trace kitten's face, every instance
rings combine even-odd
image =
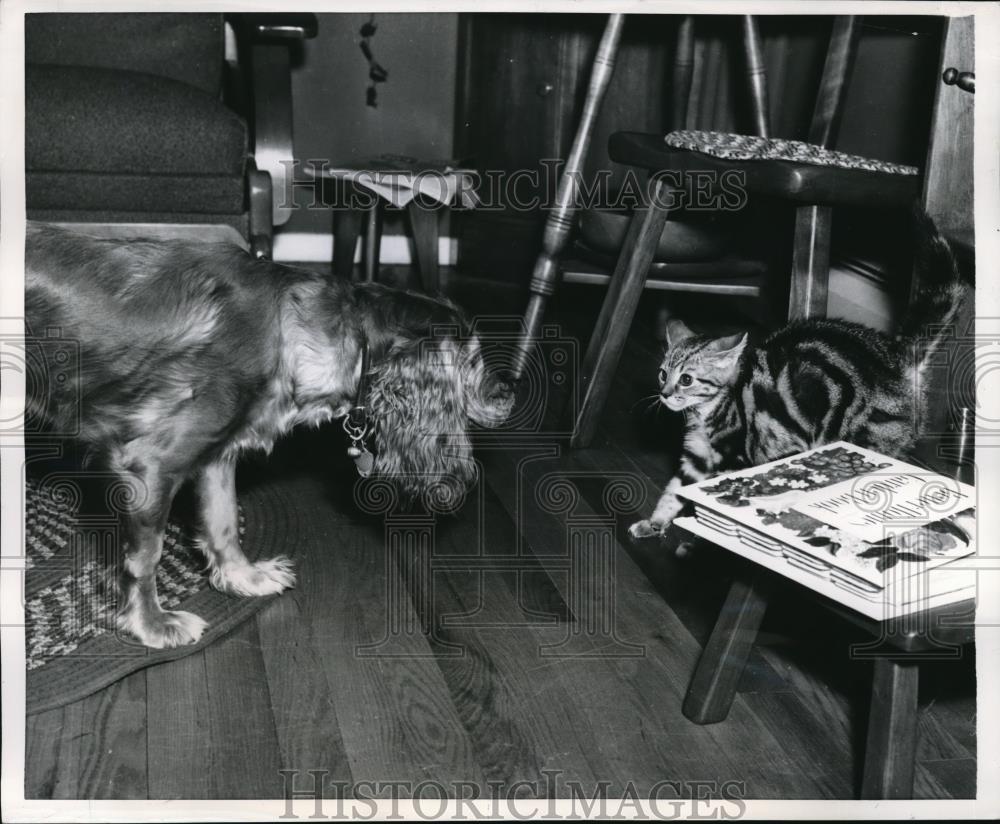
[[[668,348],[658,373],[661,402],[671,411],[679,411],[704,405],[714,399],[733,381],[746,340],[745,334],[722,338],[712,338],[690,334],[679,339],[675,328],[668,331]]]

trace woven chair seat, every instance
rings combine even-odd
[[[667,145],[673,148],[698,152],[729,160],[777,160],[890,174],[915,176],[919,174],[919,168],[840,152],[806,142],[720,132],[681,130],[667,134],[665,140]]]

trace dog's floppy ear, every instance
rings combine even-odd
[[[432,506],[437,509],[450,509],[460,502],[469,483],[475,480],[476,469],[466,431],[466,405],[454,343],[433,340],[416,340],[404,346],[395,346],[373,370],[368,401],[369,415],[375,427],[376,473],[394,478],[399,489],[410,498],[425,494],[433,497]]]

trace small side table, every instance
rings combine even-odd
[[[352,279],[354,255],[363,222],[365,226],[363,257],[365,282],[375,282],[378,273],[384,207],[406,208],[413,237],[419,271],[424,290],[431,294],[439,290],[438,224],[440,210],[455,205],[472,209],[479,203],[473,190],[475,170],[455,167],[443,161],[420,161],[414,158],[386,155],[355,166],[313,165],[306,170],[313,179],[331,184],[334,238],[333,272],[335,276]]]
[[[812,593],[828,610],[870,633],[875,641],[865,646],[864,656],[875,662],[861,791],[861,799],[912,799],[917,725],[919,664],[923,660],[975,642],[975,600],[971,599],[884,621],[876,621],[822,596]],[[767,609],[771,593],[781,575],[751,563],[752,568],[733,581],[711,635],[704,648],[688,688],[681,710],[687,719],[700,725],[724,722],[735,698],[737,687]],[[678,518],[673,524],[688,540],[712,544],[692,518]]]

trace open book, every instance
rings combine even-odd
[[[788,458],[720,476],[682,488],[677,494],[695,504],[695,519],[678,519],[679,526],[689,528],[693,520],[696,533],[856,608],[847,598],[885,607],[894,615],[973,596],[975,572],[946,566],[975,552],[975,488],[943,475],[840,441]],[[860,610],[876,617],[886,617],[883,611]]]

